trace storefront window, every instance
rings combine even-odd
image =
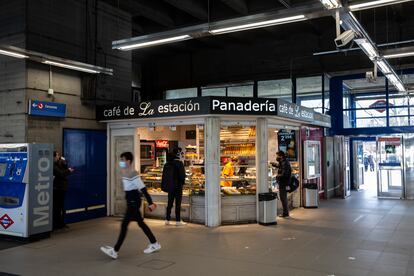
[[[165,99],[173,99],[188,98],[197,97],[197,88],[188,88],[184,89],[168,90],[165,93]]]
[[[183,195],[181,217],[185,220],[190,220],[190,196],[204,196],[205,192],[204,148],[204,131],[202,126],[190,125],[183,126],[157,126],[152,128],[146,127],[137,128],[137,135],[139,138],[140,159],[137,165],[141,172],[141,176],[148,189],[154,201],[160,207],[152,212],[146,212],[144,216],[165,219],[165,211],[168,201],[168,194],[161,190],[161,181],[163,168],[169,157],[175,149],[181,149],[182,153],[175,157],[179,159],[183,162],[186,174],[185,184],[183,188]],[[197,214],[192,214],[191,221],[200,222],[204,222],[204,216],[197,216]],[[172,212],[172,218],[174,218],[174,212]]]
[[[280,98],[290,102],[292,102],[292,80],[290,79],[283,79],[281,80],[277,80],[259,81],[258,84],[258,97],[261,98]]]
[[[226,88],[224,87],[221,87],[217,88],[202,88],[202,96],[221,96],[225,97],[226,95]]]
[[[233,86],[229,86],[227,89],[227,96],[230,97],[253,97],[253,84],[248,84],[250,85]]]
[[[318,112],[322,113],[322,76],[314,76],[316,77],[311,77],[297,78],[296,82],[297,86],[297,99],[296,101],[299,105],[314,109],[317,113]]]
[[[235,125],[233,126],[222,126],[220,132],[221,158],[221,180],[220,184],[222,193],[224,195],[256,195],[256,170],[255,159],[256,149],[255,145],[256,135],[256,127],[244,127]]]

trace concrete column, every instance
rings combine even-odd
[[[221,225],[221,206],[220,183],[220,118],[209,117],[205,119],[205,169],[206,183],[205,202],[206,226],[211,227],[216,227]]]
[[[256,173],[257,193],[261,193],[268,192],[268,150],[268,123],[266,118],[258,118],[256,122]]]

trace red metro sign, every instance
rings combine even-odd
[[[14,221],[6,214],[4,215],[0,218],[0,224],[4,229],[8,229],[13,223],[14,225]]]
[[[377,100],[377,101],[370,105],[369,108],[372,108],[381,113],[382,113],[386,110],[387,106],[387,104],[386,100]],[[393,106],[390,102],[389,105],[390,107]]]

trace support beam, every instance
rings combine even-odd
[[[247,0],[221,0],[222,2],[237,12],[244,15],[248,14],[248,7],[246,1]]]
[[[207,117],[205,120],[205,167],[206,177],[205,208],[206,226],[211,227],[216,227],[221,225],[221,201],[220,178],[220,119],[217,117]]]
[[[164,1],[178,9],[179,9],[194,17],[202,20],[206,20],[208,16],[208,13],[206,9],[200,2],[192,0],[164,0]]]
[[[146,18],[154,22],[166,27],[173,27],[175,24],[173,20],[169,15],[166,8],[164,6],[160,5],[158,1],[138,0],[124,0],[120,2],[120,7],[124,10],[128,11],[134,16],[141,16]]]

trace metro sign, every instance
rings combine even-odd
[[[385,112],[387,105],[387,104],[386,100],[377,100],[377,101],[370,105],[369,108],[373,108],[378,112],[382,113]],[[389,102],[389,107],[391,107],[394,105],[390,103]]]
[[[31,105],[35,108],[43,109],[44,108],[44,104],[40,102],[41,103],[36,103],[38,104],[34,103]]]
[[[4,215],[0,218],[0,224],[3,228],[7,230],[10,226],[14,224],[14,221],[6,214]]]

